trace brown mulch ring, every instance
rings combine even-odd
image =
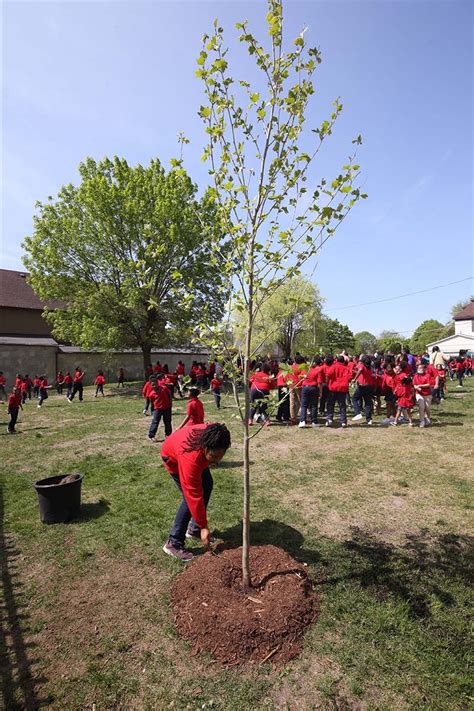
[[[284,664],[300,652],[305,630],[319,615],[319,603],[306,569],[283,550],[272,545],[250,547],[250,566],[253,586],[245,593],[242,587],[242,548],[226,549],[207,553],[195,560],[174,582],[171,593],[171,599],[175,623],[179,634],[191,644],[194,654],[207,650],[217,660],[227,666],[237,665],[248,661],[252,663],[270,661],[275,664]]]

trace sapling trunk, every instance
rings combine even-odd
[[[242,583],[244,590],[248,589],[251,585],[249,554],[250,540],[250,444],[249,421],[250,409],[249,384],[252,328],[253,320],[253,307],[252,278],[253,258],[251,254],[250,261],[249,278],[250,282],[249,287],[249,298],[247,306],[247,322],[244,357],[244,385],[245,401],[244,414],[243,463],[244,486],[243,509],[243,528],[242,551]]]

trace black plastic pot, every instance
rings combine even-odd
[[[78,476],[75,480],[62,485],[59,483],[68,475],[61,475],[47,478],[37,481],[34,485],[38,495],[41,522],[49,524],[58,523],[64,523],[78,516],[80,512],[81,494],[82,474],[78,474]]]

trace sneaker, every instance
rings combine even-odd
[[[328,427],[332,426],[333,422],[332,420],[327,420],[325,424],[326,427]]]
[[[169,541],[163,546],[163,550],[166,554],[176,558],[184,562],[188,562],[192,560],[194,556],[191,552],[184,549],[184,547],[178,547],[174,545]]]
[[[143,415],[148,415],[148,410],[144,409],[143,411]]]
[[[360,421],[362,418],[363,417],[362,414],[359,414],[355,415],[352,419],[352,421]]]
[[[67,397],[67,401],[70,403],[72,403],[72,399],[68,398]]]
[[[39,403],[37,406],[37,408],[41,408],[42,407]]]
[[[347,428],[347,423],[343,422],[342,424],[341,422],[341,427],[343,428]]]
[[[371,426],[373,423],[373,422],[371,419],[367,421],[367,425]]]
[[[413,427],[414,425],[414,423],[412,422],[410,422],[408,423],[410,427]]]
[[[148,437],[149,441],[156,443],[158,440],[157,441],[156,437]]]
[[[431,425],[431,420],[427,417],[425,417],[424,422],[426,426],[427,424],[427,426]]]
[[[423,421],[421,421],[419,425],[420,428],[424,428],[425,426],[425,422]]]
[[[398,424],[398,422],[397,421],[394,421],[390,422],[390,425],[395,426],[399,425]]]
[[[300,428],[304,428],[306,427],[306,423],[304,421],[300,421],[302,422],[299,422],[298,427]]]

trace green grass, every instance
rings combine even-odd
[[[16,438],[5,434],[6,417],[1,415],[2,471],[2,627],[0,668],[4,706],[9,709],[44,706],[53,709],[160,709],[164,708],[269,709],[466,709],[472,706],[473,691],[469,674],[469,611],[471,603],[472,543],[469,514],[472,507],[472,381],[460,392],[453,389],[442,408],[434,409],[435,427],[424,429],[351,426],[348,431],[271,427],[252,441],[252,542],[278,544],[308,566],[321,600],[321,616],[308,632],[302,654],[281,670],[269,666],[222,671],[206,656],[191,657],[187,645],[176,636],[169,607],[169,586],[182,567],[160,551],[178,503],[178,493],[159,461],[159,448],[145,439],[149,420],[141,414],[141,398],[132,390],[95,401],[88,388],[84,405],[51,396],[40,411],[30,402],[21,417]],[[214,470],[215,485],[210,508],[210,523],[225,541],[239,542],[242,486],[238,428],[230,398],[224,398],[225,408],[218,414],[208,396],[204,397],[207,420],[224,419],[232,430],[234,444],[221,466]],[[41,525],[33,481],[71,470],[84,472],[82,518],[68,525]],[[184,402],[174,407],[175,424],[184,416]]]

